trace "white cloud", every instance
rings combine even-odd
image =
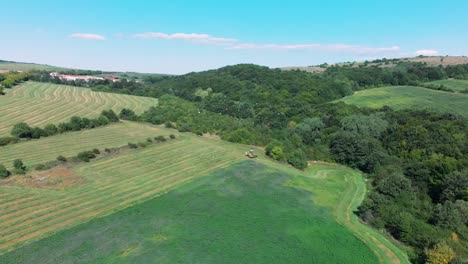
[[[219,45],[228,44],[238,41],[235,39],[229,38],[215,37],[207,34],[203,34],[191,33],[190,34],[184,33],[179,33],[169,34],[158,32],[147,32],[145,33],[136,34],[133,36],[137,38],[150,39],[176,40],[182,40],[191,42],[208,44]]]
[[[260,50],[283,51],[319,51],[342,52],[349,52],[353,53],[364,54],[384,52],[395,52],[400,50],[400,47],[396,46],[388,47],[378,47],[358,46],[354,45],[334,44],[291,44],[287,45],[273,44],[241,44],[229,45],[226,49],[231,50]]]
[[[432,50],[425,49],[421,50],[417,50],[415,53],[416,55],[431,56],[435,56],[439,54],[440,53],[436,50]]]
[[[107,39],[104,36],[96,34],[84,33],[75,33],[68,36],[71,38],[75,38],[89,40],[96,40],[103,41]]]

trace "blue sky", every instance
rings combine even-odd
[[[412,56],[418,54],[433,55],[468,55],[468,1],[461,0],[391,1],[311,1],[265,1],[261,0],[213,1],[209,0],[189,1],[176,0],[166,1],[86,1],[43,1],[1,0],[2,12],[0,19],[0,59],[41,63],[68,67],[92,69],[170,73],[182,73],[210,69],[237,63],[254,63],[273,67],[288,66],[303,66],[343,61]]]

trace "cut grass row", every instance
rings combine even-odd
[[[76,155],[77,153],[95,148],[101,149],[121,146],[131,142],[135,143],[145,141],[148,137],[152,138],[156,136],[162,135],[167,137],[171,132],[176,134],[176,130],[170,131],[156,126],[126,121],[121,122],[102,127],[74,132],[70,132],[36,140],[27,141],[0,147],[0,163],[11,169],[13,159],[22,159],[26,166],[32,166],[37,164],[55,160],[57,156],[62,155],[67,157]]]
[[[99,160],[93,163],[81,165],[75,169],[76,173],[84,176],[88,180],[86,184],[63,192],[45,190],[40,194],[35,194],[37,198],[26,200],[20,203],[9,203],[0,198],[1,225],[0,238],[0,253],[29,241],[35,239],[50,232],[83,222],[95,217],[104,215],[125,207],[137,202],[152,198],[168,189],[220,167],[234,162],[239,158],[222,151],[217,147],[204,144],[200,141],[190,139],[190,144],[182,139],[161,144],[151,146],[146,149],[137,151],[131,155],[125,155]],[[14,192],[15,189],[3,188],[7,192]],[[88,170],[94,172],[87,175]]]
[[[27,82],[10,89],[6,90],[7,94],[0,97],[0,112],[3,114],[0,117],[0,136],[8,135],[13,125],[19,122],[25,122],[32,126],[43,126],[50,123],[55,124],[66,121],[72,116],[88,117],[93,118],[97,117],[102,110],[112,109],[117,112],[124,108],[128,108],[140,113],[157,104],[157,99],[151,98],[99,92],[95,92],[87,88],[83,88],[47,83]]]
[[[468,117],[468,94],[454,93],[434,90],[425,88],[410,86],[393,86],[391,87],[386,87],[370,89],[356,92],[352,95],[339,100],[343,102],[361,107],[379,108],[384,106],[388,106],[397,110],[404,109],[411,109],[428,110],[443,113],[453,113]]]

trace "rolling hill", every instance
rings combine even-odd
[[[467,117],[468,117],[468,95],[434,90],[420,87],[410,86],[392,86],[390,87],[375,88],[356,92],[352,95],[339,100],[343,102],[361,107],[380,108],[384,106],[388,106],[397,110],[402,109],[416,109],[421,110],[425,109],[442,113],[453,113]]]
[[[0,111],[2,114],[0,117],[0,136],[7,136],[15,123],[24,122],[32,126],[43,126],[50,123],[55,124],[69,120],[71,116],[90,117],[94,118],[98,116],[102,110],[112,109],[117,112],[124,108],[129,108],[138,113],[140,113],[157,104],[157,99],[145,97],[115,94],[99,92],[95,92],[90,89],[47,83],[27,82],[10,89],[6,90],[6,95],[0,97]]]
[[[103,156],[94,161],[60,169],[62,173],[68,171],[67,175],[80,178],[75,184],[59,190],[51,188],[40,189],[15,186],[0,187],[1,237],[0,242],[1,262],[29,263],[32,259],[44,262],[58,260],[62,263],[72,263],[78,260],[92,262],[145,262],[150,259],[165,263],[173,260],[218,263],[222,259],[236,263],[240,260],[248,262],[308,262],[312,259],[319,262],[374,263],[379,260],[383,263],[407,263],[406,255],[380,234],[361,223],[353,213],[366,191],[362,175],[344,167],[318,163],[304,173],[261,157],[256,161],[247,161],[244,155],[245,146],[189,134],[180,134],[177,139],[135,150],[128,150],[115,155]],[[173,130],[161,128],[158,134],[174,133]],[[32,142],[40,144],[42,139]]]

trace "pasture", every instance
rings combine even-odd
[[[426,84],[437,85],[443,85],[452,90],[456,92],[458,92],[468,90],[468,80],[450,79],[447,79],[443,80],[439,80],[426,83]]]
[[[6,95],[0,97],[0,111],[2,114],[0,117],[0,136],[7,136],[15,123],[25,122],[32,126],[43,126],[50,123],[57,124],[60,122],[68,121],[71,116],[75,116],[95,118],[104,110],[112,109],[117,113],[123,108],[127,108],[131,109],[137,113],[141,113],[157,103],[157,99],[153,98],[99,92],[95,92],[87,88],[76,87],[47,83],[27,82],[10,89],[5,89]]]
[[[22,159],[26,166],[32,167],[37,164],[55,160],[60,155],[67,157],[75,156],[77,153],[95,148],[102,150],[105,148],[119,147],[125,145],[129,142],[133,143],[144,142],[148,137],[152,138],[159,135],[168,136],[170,132],[177,134],[175,130],[171,131],[155,126],[126,121],[120,121],[119,123],[115,123],[102,127],[72,132],[68,132],[49,137],[42,138],[38,140],[32,140],[4,146],[0,148],[0,163],[11,169],[13,159]]]
[[[392,86],[390,87],[375,88],[356,92],[352,95],[339,100],[337,100],[360,107],[379,108],[384,106],[388,106],[397,110],[404,109],[417,109],[421,110],[425,109],[441,113],[453,113],[468,117],[468,94],[453,93],[412,86]]]

